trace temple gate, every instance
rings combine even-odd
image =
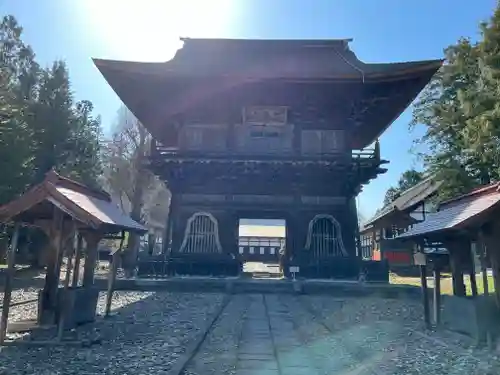
[[[349,48],[349,40],[252,40],[186,39],[173,59],[165,63],[148,63],[95,60],[95,64],[126,105],[152,134],[150,168],[165,181],[172,194],[165,249],[169,273],[238,275],[241,268],[238,240],[238,221],[241,217],[282,218],[287,222],[284,266],[297,265],[305,277],[356,277],[364,267],[360,258],[357,213],[355,199],[363,185],[385,171],[377,138],[419,93],[440,66],[442,61],[430,61],[384,64],[368,64],[361,62]]]

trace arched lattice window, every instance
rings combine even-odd
[[[181,253],[222,253],[222,248],[220,244],[219,238],[218,223],[214,216],[209,213],[199,212],[193,215],[188,219],[183,241],[180,250]]]
[[[317,215],[310,221],[309,225],[306,245],[306,249],[312,251],[315,258],[321,258],[335,256],[346,256],[348,255],[345,249],[342,239],[341,227],[338,221],[332,215]]]

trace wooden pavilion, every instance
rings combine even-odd
[[[410,240],[414,242],[417,252],[421,253],[423,248],[430,243],[440,243],[448,250],[452,272],[453,291],[455,296],[460,298],[454,300],[453,307],[448,309],[448,316],[453,320],[453,324],[462,326],[462,330],[474,329],[481,337],[486,337],[489,330],[494,324],[492,320],[496,320],[500,315],[498,311],[500,307],[500,250],[498,246],[500,239],[500,183],[496,183],[473,190],[469,193],[439,204],[437,212],[428,214],[426,220],[415,225],[405,233],[396,238],[403,240]],[[434,269],[435,279],[435,307],[434,311],[436,323],[439,323],[439,315],[441,310],[439,293],[440,285],[439,265]],[[476,279],[476,258],[481,264],[484,291],[483,295],[479,297]],[[486,267],[489,262],[492,266],[494,285],[494,298],[490,298],[490,291],[488,287],[488,277]],[[463,275],[469,273],[473,303],[463,303],[470,300],[466,295],[466,289]],[[425,272],[425,258],[422,258],[421,266]],[[426,288],[426,279],[422,277],[424,293]]]
[[[44,287],[39,296],[37,324],[42,325],[58,325],[58,340],[54,343],[61,342],[63,330],[95,319],[98,291],[94,286],[94,274],[97,257],[97,246],[100,240],[109,235],[122,233],[120,249],[123,244],[124,231],[145,233],[147,229],[124,214],[111,200],[110,196],[105,191],[93,189],[50,171],[43,182],[35,186],[17,199],[0,208],[0,222],[7,224],[11,224],[15,227],[8,253],[8,269],[6,277],[0,331],[0,345],[9,344],[6,339],[7,323],[10,304],[19,226],[33,226],[42,229],[49,237],[50,249]],[[111,268],[106,313],[109,313],[116,268],[116,260]],[[59,287],[62,260],[64,255],[68,257],[67,268],[63,288]],[[83,254],[85,260],[83,276],[80,286],[80,259]],[[75,263],[73,267],[72,260],[75,254]],[[85,249],[82,242],[86,243]]]

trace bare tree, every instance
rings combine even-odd
[[[146,166],[151,137],[147,131],[128,109],[122,107],[118,114],[118,120],[109,139],[106,143],[103,157],[105,164],[103,180],[103,184],[120,206],[124,212],[128,213],[133,219],[148,226],[148,222],[154,217],[156,222],[166,223],[169,201],[169,194],[162,182],[158,180]],[[135,268],[140,242],[139,235],[129,235],[128,241],[122,265],[128,273]]]

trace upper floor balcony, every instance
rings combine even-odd
[[[189,160],[198,159],[203,160],[272,162],[276,161],[297,162],[344,162],[351,163],[356,160],[365,164],[380,164],[380,148],[377,141],[373,147],[360,150],[353,150],[347,146],[345,130],[298,130],[292,125],[279,126],[251,127],[240,125],[235,125],[229,129],[222,125],[200,125],[181,128],[175,138],[177,141],[170,145],[164,145],[153,139],[151,143],[151,158],[155,160]]]

